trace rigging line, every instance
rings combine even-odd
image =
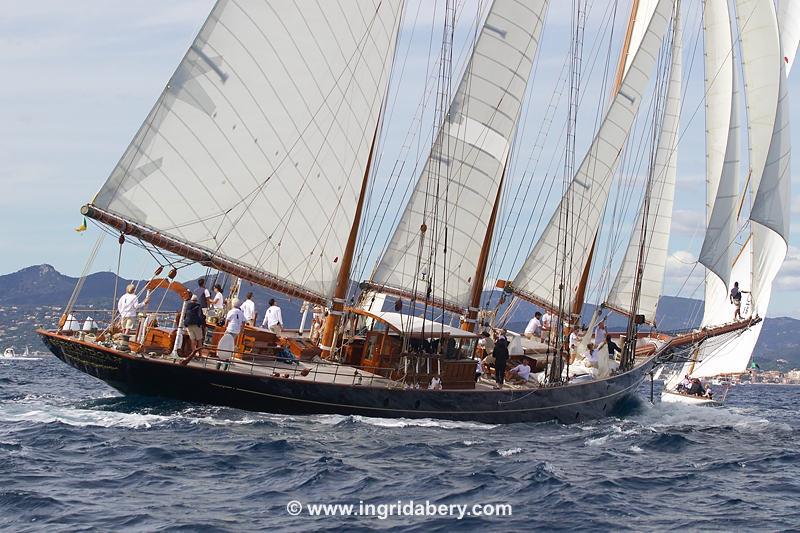
[[[316,119],[321,112],[328,109],[328,98],[324,98],[319,108],[314,112],[306,125],[278,163],[274,166],[275,170],[251,191],[243,196],[242,201],[232,206],[223,213],[225,215],[229,214],[243,203],[245,207],[242,212],[231,224],[232,231],[222,238],[217,247],[216,252],[220,249],[225,240],[230,236],[238,223],[247,212],[259,194],[264,198],[263,189],[278,169],[283,165],[300,142],[305,143],[304,138],[305,134],[312,126],[317,125]],[[361,38],[356,44],[356,48],[339,75],[334,81],[328,95],[332,94],[334,90],[341,90],[339,80],[346,74],[352,72],[351,64],[356,57],[360,63],[363,56],[364,41],[370,35],[374,24],[380,10],[381,5],[379,3],[369,24]],[[314,160],[315,162],[319,155],[319,151],[315,151],[306,146],[311,152],[316,154]],[[329,134],[336,121],[334,119],[329,125]],[[309,177],[307,174],[300,187],[305,185]],[[339,102],[339,107],[343,106],[343,102]]]
[[[383,162],[383,150],[378,148],[375,160],[375,167],[373,173],[374,179],[370,179],[366,202],[364,208],[364,219],[371,221],[364,231],[359,232],[356,248],[359,251],[355,258],[353,272],[358,272],[355,279],[362,279],[363,267],[361,263],[362,255],[374,221],[373,207],[375,190],[377,185],[377,176]],[[394,94],[387,113],[381,127],[388,129],[394,118],[394,113],[397,108],[397,104],[400,93],[400,85],[404,75],[410,53],[410,49],[416,33],[422,2],[419,2],[411,29],[411,33],[406,46],[399,72],[394,69],[390,70],[389,90],[386,92],[391,92],[393,87]],[[401,32],[398,31],[393,64],[397,64],[397,56],[400,49],[399,43]],[[405,26],[407,11],[404,7],[400,22],[400,29]],[[376,211],[381,207],[383,196],[376,207]],[[381,136],[385,143],[384,131],[381,131]],[[384,194],[388,188],[384,188]]]
[[[532,106],[532,97],[538,76],[542,46],[537,46],[536,53],[532,61],[532,69],[529,82],[526,89],[526,93],[523,97],[524,106],[521,118],[518,123],[511,146],[510,159],[506,173],[509,179],[508,186],[504,188],[503,195],[500,205],[502,212],[498,214],[498,223],[499,231],[495,229],[494,243],[504,242],[508,221],[513,213],[519,197],[519,191],[525,186],[525,173],[514,188],[514,177],[519,161],[519,152],[527,131],[528,121]],[[488,279],[498,278],[501,265],[496,261],[501,249],[505,247],[504,256],[508,249],[508,243],[504,247],[495,244],[489,264],[494,266],[485,270],[484,285]],[[547,25],[543,25],[539,38],[539,44],[545,39]],[[554,93],[551,97],[546,114],[553,108]],[[491,290],[486,306],[490,306],[495,291]],[[511,206],[507,206],[512,190],[516,190]],[[550,6],[549,2],[542,18],[546,21]],[[525,190],[525,197],[522,201],[523,205],[528,193],[532,187],[528,186]],[[516,223],[519,219],[519,214],[512,229],[512,236],[516,231]],[[544,131],[540,127],[539,134]],[[532,181],[532,175],[528,182]],[[522,208],[520,204],[520,214]]]
[[[525,192],[523,196],[519,211],[517,211],[511,231],[512,236],[516,231],[517,226],[523,211],[523,207],[527,201],[530,191],[534,189],[533,185],[533,178],[547,140],[552,130],[551,125],[556,112],[559,106],[560,99],[563,94],[563,89],[562,85],[566,85],[566,77],[568,62],[562,64],[560,75],[556,83],[556,87],[551,96],[544,118],[540,127],[525,169],[517,187],[514,197],[514,202],[508,212],[508,216],[504,216],[500,224],[501,228],[500,234],[496,240],[502,242],[511,217],[514,213],[514,208],[519,197],[520,191],[524,188]],[[533,215],[537,210],[538,203],[541,198],[541,194],[536,196],[536,201],[531,211],[527,226],[530,227]],[[516,253],[514,260],[510,266],[513,270],[513,264],[517,262],[519,255],[524,247],[518,247]],[[503,250],[505,255],[511,245],[510,239],[506,244]],[[501,248],[499,245],[495,250],[494,260],[500,252]],[[498,264],[497,267],[499,279],[499,272],[503,265]],[[533,169],[530,168],[534,160],[534,154],[536,154]],[[541,53],[541,46],[537,52]],[[529,186],[525,187],[526,182]],[[538,61],[536,65],[538,70]],[[530,104],[527,109],[530,110]],[[508,189],[510,194],[511,188]]]
[[[692,124],[697,113],[708,95],[708,90],[706,90],[690,116],[688,122],[681,132],[673,150],[677,149]],[[696,35],[689,68],[686,74],[688,76],[692,70],[699,39],[699,31]],[[696,262],[691,271],[686,277],[677,294],[681,294],[686,284],[693,273],[697,264]],[[709,84],[709,88],[713,84],[723,67],[720,67],[714,74]],[[747,25],[753,13],[751,12],[743,26]],[[728,51],[728,57],[732,54],[734,44]],[[697,235],[696,230],[690,241],[693,242]],[[686,97],[684,93],[684,102]]]
[[[336,211],[334,208],[327,220],[327,226],[328,231],[318,236],[317,240],[313,247],[317,248],[322,240],[328,237],[328,236],[333,229],[332,217],[335,217]],[[291,216],[289,217],[284,217],[283,223],[283,228],[277,228],[277,232],[282,234],[280,235],[277,245],[273,244],[273,247],[279,247],[287,230],[290,228]],[[299,191],[302,192],[307,185],[310,174],[307,174],[302,181]],[[370,34],[371,28],[375,21],[375,17],[373,17],[368,28],[362,38],[361,42]],[[360,44],[357,50],[358,54],[358,63],[361,63],[363,56],[363,46]],[[346,192],[345,188],[342,188],[337,201],[337,205],[340,205],[343,197]],[[335,120],[329,124],[327,133],[324,139],[327,139],[336,122]],[[320,151],[316,151],[313,159],[312,166],[316,165],[321,153]],[[306,281],[310,270],[314,267],[310,263],[305,265],[307,266],[305,277]],[[311,224],[311,221],[307,219],[307,215],[300,212],[300,216],[306,219],[305,222]],[[344,98],[342,98],[337,107],[340,108],[344,105]],[[347,85],[348,89],[355,81],[351,78]],[[267,240],[262,242],[271,241],[275,232],[273,230],[273,234],[269,236]],[[292,204],[296,209],[296,203],[299,192],[298,194]],[[243,210],[242,215],[240,215],[240,219],[247,211]],[[321,259],[316,262],[321,265]],[[339,88],[337,79],[336,87]],[[262,250],[262,254],[267,250]],[[256,198],[253,195],[253,200]],[[350,169],[352,171],[354,167]],[[252,205],[252,199],[250,203]]]
[[[647,113],[640,116],[655,116],[653,121],[645,121],[647,131],[642,135],[636,135],[636,130],[643,120],[638,120],[631,138],[639,139],[635,157],[631,155],[634,151],[627,145],[621,165],[616,173],[620,182],[611,214],[609,241],[607,248],[605,266],[601,269],[600,278],[593,283],[592,291],[599,300],[608,296],[606,287],[610,284],[614,258],[621,246],[628,243],[623,238],[623,230],[629,209],[633,204],[633,195],[636,179],[644,162],[643,152],[653,153],[658,151],[659,124],[663,123],[663,114],[666,103],[663,97],[670,78],[662,76],[667,60],[671,58],[671,41],[662,44],[656,69],[657,75],[655,82],[654,95],[650,99]],[[666,165],[659,173],[657,179],[661,184],[667,169]],[[635,161],[635,167],[632,172],[626,172],[626,167],[630,165],[631,158]],[[651,168],[647,172],[648,177],[646,183],[650,181]],[[646,193],[637,204],[643,203]],[[623,268],[625,257],[619,267]],[[617,216],[621,209],[621,216]]]
[[[435,84],[429,85],[428,81],[433,77],[430,62],[425,80],[425,89],[417,107],[417,111],[399,153],[411,151],[413,139],[416,139],[417,144],[416,161],[411,171],[412,178],[406,181],[405,189],[401,197],[401,204],[406,204],[410,189],[416,182],[420,164],[423,163],[420,144],[423,139],[422,131],[424,111],[427,107],[427,101],[431,99],[431,95],[436,86]],[[400,154],[395,163],[395,170],[401,161],[400,170],[395,173],[394,168],[386,183],[378,207],[383,206],[383,201],[390,186],[389,199],[393,197],[403,171],[406,167],[404,157]],[[366,255],[364,266],[361,274],[366,269],[367,263],[374,250],[378,239],[378,235],[382,230],[386,214],[389,210],[383,209],[380,218],[377,222],[373,219],[368,229],[370,236],[375,230],[375,239],[370,239],[371,243]],[[389,232],[384,238],[379,257],[384,256],[393,233]],[[393,222],[389,227],[396,227],[403,210],[401,209],[394,212]],[[429,42],[429,52],[427,57],[432,57],[432,39],[435,32],[432,25]],[[459,62],[462,62],[467,49],[466,42],[461,46]],[[412,134],[416,122],[420,134]],[[437,57],[436,66],[441,64],[441,56]],[[376,262],[371,278],[374,277],[378,263]],[[459,9],[459,20],[465,9]],[[480,23],[479,16],[475,19],[476,24]],[[425,152],[426,160],[429,152]],[[390,202],[386,201],[387,208]],[[411,242],[406,244],[410,246]]]
[[[293,274],[301,268],[305,266],[306,270],[303,278],[305,282],[311,274],[311,272],[315,266],[319,266],[320,269],[324,269],[324,265],[322,263],[322,251],[319,257],[315,262],[306,262],[296,265],[295,268],[289,270],[290,274]],[[318,237],[314,247],[317,247],[321,241],[333,231],[333,225],[331,221],[332,217],[336,216],[336,212],[334,209],[328,219],[327,231],[320,235]],[[278,254],[280,254],[280,246],[282,239],[276,245],[272,243],[271,235],[266,239],[258,243],[249,249],[246,253],[252,253],[256,248],[269,242]],[[284,219],[284,226],[283,231],[285,232],[289,226],[289,221]],[[307,174],[301,186],[301,190],[305,187],[308,180],[308,176]],[[259,258],[263,257],[267,250],[266,246],[262,248]],[[342,196],[345,192],[344,188],[339,197],[339,202],[341,204]],[[318,160],[319,152],[317,152],[314,158],[314,164]],[[368,29],[362,40],[372,31]],[[333,121],[329,126],[329,132],[334,126]],[[339,107],[341,108],[343,104],[343,100],[339,102]],[[359,50],[363,57],[363,46]],[[370,23],[370,27],[375,21],[374,17]],[[306,222],[310,225],[312,221],[306,220]],[[243,211],[241,216],[243,216],[247,211]],[[352,78],[348,85],[353,83]],[[352,61],[352,56],[348,62]],[[301,216],[306,217],[302,213]],[[254,195],[253,200],[256,199]]]
[[[445,230],[440,228],[443,226],[449,230],[453,224],[449,224],[438,215],[438,204],[434,209],[435,213],[434,218],[433,229],[434,237],[432,237],[431,245],[429,248],[430,255],[435,253],[435,249],[436,243],[440,243],[444,236]],[[426,184],[427,196],[424,197],[429,201],[431,197],[430,185],[427,181]],[[433,260],[428,262],[428,267],[432,264],[439,265],[435,257],[431,256]],[[468,148],[471,155],[473,152],[477,153],[478,149],[477,147]],[[402,265],[394,265],[393,272]],[[498,113],[498,109],[494,109],[493,117]],[[441,133],[437,137],[438,140],[444,137]],[[413,232],[409,232],[408,238],[415,234]],[[436,197],[439,198],[441,197],[440,193],[437,193]],[[454,230],[458,231],[458,227],[453,227]],[[437,144],[432,152],[434,154]],[[438,163],[440,158],[434,160]],[[441,189],[441,184],[439,181],[439,186]],[[449,138],[445,141],[450,142]],[[425,209],[430,209],[429,207],[425,207]],[[462,192],[467,190],[463,189]],[[476,222],[477,225],[480,222]]]
[[[518,270],[519,257],[523,250],[532,250],[533,246],[546,210],[542,209],[539,212],[539,216],[533,232],[530,232],[530,238],[523,239],[523,241],[516,251],[515,257],[513,262],[509,264],[509,277],[514,270]],[[563,149],[559,140],[552,153],[545,175],[544,183],[549,183],[547,190],[548,190],[543,206],[546,205],[553,190],[555,185],[556,173],[552,170],[556,160],[561,161],[559,156],[563,154]],[[587,85],[596,65],[599,55],[600,47],[592,47],[594,54],[586,80]],[[541,195],[537,196],[536,203],[531,211],[526,227],[531,227]],[[568,64],[565,63],[562,70],[564,85],[566,84],[566,68]],[[566,128],[566,122],[562,127],[559,138],[564,136]],[[582,104],[584,96],[589,92],[582,89],[580,103]],[[603,31],[599,39],[606,35]],[[535,166],[538,167],[538,157]],[[607,27],[608,21],[603,26]],[[547,176],[551,177],[548,182]],[[524,244],[529,241],[529,245]]]

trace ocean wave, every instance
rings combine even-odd
[[[423,418],[424,419],[392,418],[382,418],[366,417],[358,415],[316,415],[312,417],[318,422],[322,424],[335,426],[353,424],[363,424],[377,427],[390,428],[422,427],[429,428],[436,428],[456,430],[473,430],[486,431],[496,427],[496,425],[486,424],[475,422],[465,422]]]
[[[39,406],[21,403],[23,404],[4,404],[0,409],[0,421],[10,423],[25,422],[35,424],[47,424],[58,423],[78,427],[103,427],[107,428],[116,427],[135,429],[149,429],[155,424],[168,422],[170,417],[148,414],[124,413],[108,411],[68,408],[49,406]]]

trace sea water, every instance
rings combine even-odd
[[[497,425],[430,420],[378,419],[350,416],[293,416],[264,414],[143,397],[122,397],[103,384],[50,357],[40,361],[0,362],[0,529],[12,531],[202,531],[379,529],[428,531],[475,530],[779,530],[800,528],[800,387],[755,385],[734,386],[723,408],[703,408],[641,401],[624,416],[566,426],[554,423]]]

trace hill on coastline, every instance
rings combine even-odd
[[[62,274],[49,264],[31,266],[10,274],[0,275],[0,309],[4,311],[0,317],[0,343],[34,344],[32,321],[49,326],[55,310],[60,310],[70,298],[78,279]],[[787,317],[765,318],[761,336],[755,350],[755,359],[763,369],[800,367],[800,320]],[[657,316],[657,323],[661,331],[680,330],[698,326],[702,315],[703,301],[664,295],[660,301]],[[127,284],[137,280],[119,279],[111,271],[88,274],[76,305],[109,309],[114,301],[115,281],[119,295]],[[276,298],[283,311],[287,327],[299,327],[302,301],[244,282],[240,294],[252,291],[261,316],[269,298]],[[522,330],[537,308],[526,302],[521,302],[509,322],[509,329]],[[623,330],[627,319],[612,312],[607,320],[610,330]],[[178,309],[179,299],[170,292],[164,298],[162,309]],[[588,303],[583,311],[586,322],[594,310],[594,306]],[[182,280],[190,289],[196,286],[196,280]],[[47,315],[38,316],[36,310],[49,309]],[[776,359],[786,359],[789,365],[777,365]],[[13,320],[13,325],[5,324]]]

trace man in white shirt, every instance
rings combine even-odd
[[[607,338],[607,331],[604,321],[600,321],[595,330],[594,337],[594,343],[597,349],[601,349],[605,345]]]
[[[232,306],[231,310],[227,313],[225,321],[226,329],[225,333],[218,343],[216,353],[217,357],[220,361],[217,365],[217,370],[224,365],[223,370],[228,370],[229,361],[232,356],[236,346],[236,338],[241,331],[242,327],[245,322],[245,318],[239,306],[239,298],[233,298],[231,302]]]
[[[529,322],[524,332],[525,336],[529,339],[542,337],[542,326],[541,319],[542,315],[540,312],[536,312],[533,318]]]
[[[550,338],[550,333],[552,320],[552,316],[547,310],[542,317],[541,321],[542,327],[542,333],[541,342],[546,342],[546,340]]]
[[[126,287],[126,293],[120,297],[117,306],[120,317],[123,333],[127,335],[134,329],[137,310],[146,306],[149,302],[149,296],[142,302],[140,303],[135,293],[135,285],[131,284]]]
[[[600,367],[600,355],[599,351],[592,342],[587,345],[587,351],[583,353],[583,365],[588,371],[588,375],[595,379],[599,377],[601,372]]]
[[[610,359],[614,357],[615,352],[620,351],[619,347],[609,338],[605,322],[601,320],[595,331],[594,339],[594,343],[597,349],[601,349],[606,344],[608,352]]]
[[[226,320],[226,333],[234,335],[238,335],[241,331],[243,325],[246,321],[244,314],[240,308],[238,297],[232,300],[232,309],[227,313]]]
[[[265,317],[262,323],[262,326],[267,328],[273,333],[277,335],[281,334],[283,326],[281,311],[280,307],[277,306],[274,299],[269,299],[269,307],[266,312]]]
[[[578,330],[579,330],[578,326],[573,326],[573,328],[569,336],[569,342],[570,346],[577,346],[579,342],[581,337],[578,334]]]
[[[247,324],[251,326],[255,324],[256,317],[255,304],[253,300],[253,292],[249,292],[246,296],[246,300],[241,304],[240,308],[245,318]]]
[[[510,370],[509,380],[514,383],[524,383],[528,381],[531,372],[531,368],[528,362],[528,358],[523,358],[521,363],[515,367]]]
[[[224,296],[222,286],[219,284],[215,284],[214,289],[215,293],[210,303],[213,315],[216,319],[221,319],[224,314]]]

